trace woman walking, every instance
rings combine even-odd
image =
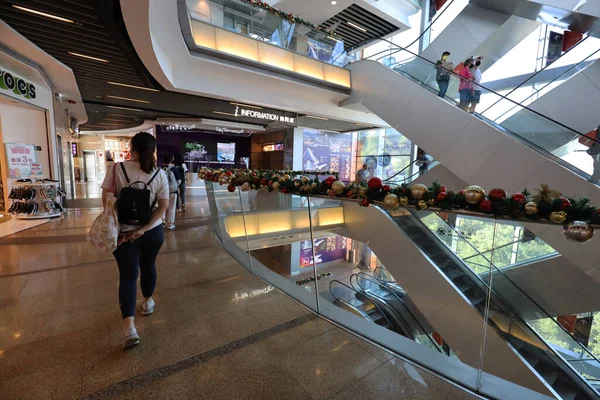
[[[138,271],[141,271],[140,285],[144,298],[141,304],[141,315],[149,315],[154,312],[155,302],[152,297],[155,289],[157,279],[155,262],[164,240],[161,217],[165,212],[169,204],[169,190],[166,174],[156,167],[155,151],[156,147],[156,140],[152,135],[143,132],[135,135],[131,141],[131,161],[115,164],[108,170],[102,186],[103,203],[108,192],[114,192],[117,197],[121,194],[121,190],[128,187],[142,189],[146,184],[146,188],[150,193],[150,204],[151,214],[148,219],[143,225],[130,225],[120,222],[120,231],[117,249],[113,253],[118,265],[120,279],[119,286],[119,301],[124,327],[124,337],[123,348],[129,348],[138,344],[140,339],[135,327],[134,318],[135,314]],[[123,195],[123,203],[118,206],[121,214],[122,206],[127,204]],[[138,210],[132,210],[134,214]]]
[[[181,154],[177,153],[174,156],[174,166],[172,169],[175,175],[176,179],[181,180],[181,182],[179,185],[179,192],[177,205],[177,209],[181,212],[186,212],[186,196],[185,198],[186,190],[186,183],[187,167]]]

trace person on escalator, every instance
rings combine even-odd
[[[451,53],[446,50],[442,55],[441,59],[436,62],[436,80],[439,88],[438,97],[444,98],[449,87],[450,75],[451,71],[454,69],[454,65],[450,62],[448,60]]]
[[[475,65],[471,72],[473,76],[473,89],[469,107],[468,111],[472,114],[474,114],[477,105],[480,101],[481,93],[481,88],[480,86],[482,78],[482,74],[480,68],[483,58],[484,57],[480,56],[475,59],[474,65]]]
[[[593,184],[600,185],[600,137],[598,137],[598,131],[600,130],[600,126],[597,128],[589,132],[584,136],[579,139],[579,143],[580,143],[587,147],[586,153],[592,157],[593,161],[593,170],[591,180]]]
[[[463,66],[460,70],[459,74],[461,78],[459,85],[459,92],[460,98],[459,107],[465,111],[469,112],[469,107],[473,93],[473,87],[472,83],[473,79],[472,70],[475,67],[473,58],[468,58],[463,64]]]

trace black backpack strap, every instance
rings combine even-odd
[[[124,163],[119,163],[126,179],[126,180],[129,185],[130,181],[128,175],[124,166]]]
[[[162,169],[157,169],[153,176],[151,178],[147,183],[148,187],[149,186],[159,173],[161,170]]]

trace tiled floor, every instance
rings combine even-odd
[[[212,236],[202,201],[197,201],[177,222],[177,230],[166,233],[166,241],[158,260],[157,308],[153,316],[136,319],[142,343],[131,351],[121,351],[120,318],[117,299],[118,276],[114,260],[85,242],[85,233],[99,210],[72,211],[64,218],[0,240],[0,399],[75,399],[79,398],[166,399],[363,399],[375,398],[416,399],[467,399],[473,397],[310,314],[306,309],[248,273],[223,251]],[[246,296],[250,292],[263,294]]]

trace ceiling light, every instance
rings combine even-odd
[[[68,54],[79,57],[96,61],[107,63],[109,63],[109,61],[104,59],[93,57],[77,53],[72,52],[68,52]]]
[[[233,116],[235,117],[236,115],[232,113],[223,112],[219,111],[213,111],[213,113],[218,114],[224,115]]]
[[[106,113],[108,114],[104,114],[108,116],[113,116],[127,118],[133,118],[137,119],[137,117],[121,114],[118,114]]]
[[[331,36],[328,36],[326,37],[332,40],[337,42],[341,42],[342,41],[338,39]]]
[[[337,3],[337,1],[335,0],[333,0],[329,3],[332,5],[336,5]]]
[[[122,100],[149,104],[150,102],[148,101],[136,99],[129,98],[117,96],[108,95],[105,97]]]
[[[361,31],[366,33],[367,31],[368,30],[360,26],[349,21],[347,21],[347,24]]]
[[[323,120],[330,120],[327,118],[317,116],[307,115],[306,115],[307,118],[309,118]]]
[[[14,8],[33,14],[53,19],[64,22],[70,23],[74,23],[74,21],[69,19],[57,16],[43,12],[36,10],[16,5],[13,5]]]
[[[359,126],[368,127],[372,127],[372,125],[363,124],[359,123],[355,123],[355,125]]]
[[[108,105],[104,107],[116,109],[118,109],[134,111],[137,111],[144,112],[144,110],[131,108],[118,106],[112,106]]]
[[[102,121],[108,121],[121,122],[125,122],[129,123],[134,122],[133,120],[119,119],[110,118],[106,118]]]
[[[144,87],[126,84],[115,82],[107,81],[108,84],[126,87],[131,88],[144,90],[156,92],[159,92],[159,90],[151,88]]]
[[[241,106],[250,108],[259,109],[264,109],[261,107],[250,105],[245,104],[241,103],[230,102],[230,104],[238,106],[238,105]]]

